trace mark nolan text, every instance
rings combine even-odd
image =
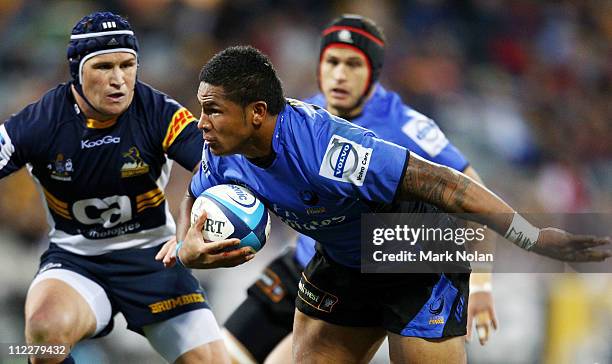
[[[431,251],[419,251],[418,253],[404,250],[397,253],[384,253],[381,251],[375,251],[373,254],[373,260],[377,262],[448,262],[494,262],[494,257],[492,253],[483,253],[476,251],[472,252],[462,251],[448,251],[441,253],[435,253]]]

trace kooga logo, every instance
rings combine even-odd
[[[120,137],[106,136],[104,138],[100,139],[94,141],[86,140],[81,141],[81,148],[84,149],[94,148],[95,147],[107,144],[116,144],[120,143]]]

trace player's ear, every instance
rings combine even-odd
[[[267,113],[267,103],[264,101],[257,101],[252,103],[251,104],[252,122],[255,127],[260,127],[263,122]]]

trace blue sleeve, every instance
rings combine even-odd
[[[326,107],[326,101],[322,93],[318,93],[318,94],[311,96],[311,97],[304,100],[305,103],[311,104],[324,108]]]
[[[319,174],[325,182],[325,186],[333,192],[342,196],[354,198],[356,193],[362,199],[375,202],[390,203],[394,200],[397,189],[402,180],[407,165],[409,154],[406,148],[397,145],[378,138],[370,131],[353,125],[341,119],[333,117],[332,120],[323,121],[320,126],[323,131],[317,155],[320,156]]]
[[[451,142],[435,157],[431,159],[434,162],[443,165],[447,166],[456,170],[462,172],[469,166],[469,163],[465,157]]]
[[[210,153],[206,145],[202,150],[201,158],[201,162],[198,170],[193,176],[189,188],[189,192],[192,197],[196,198],[203,192],[207,189],[211,187],[222,183],[220,179],[213,175],[213,167],[211,164],[211,158]]]
[[[405,143],[399,143],[413,152],[426,159],[439,164],[444,165],[459,171],[464,171],[469,164],[465,157],[446,137],[442,131],[433,120],[418,112],[408,107],[404,106],[404,111],[402,114],[408,117],[408,121],[403,124],[401,130],[408,139]]]

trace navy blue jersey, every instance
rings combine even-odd
[[[379,137],[405,147],[412,152],[426,159],[459,171],[464,171],[468,165],[468,161],[455,146],[451,144],[433,120],[404,104],[398,94],[385,90],[380,84],[376,84],[374,93],[364,106],[362,113],[350,121],[355,124],[371,130]],[[315,253],[315,240],[300,234],[297,239],[296,258],[299,263],[305,267]],[[321,107],[327,107],[324,95],[320,93],[305,101]]]
[[[70,90],[70,84],[62,84],[46,93],[42,98],[11,117],[0,127],[0,179],[26,165],[41,187],[48,212],[51,242],[73,253],[87,255],[97,255],[113,250],[138,247],[142,248],[154,246],[174,236],[175,225],[167,206],[163,189],[168,180],[171,164],[168,157],[176,161],[186,169],[193,170],[199,162],[203,141],[190,112],[168,96],[141,82],[137,82],[133,101],[127,110],[116,119],[104,123],[85,118],[78,107]]]
[[[404,148],[376,137],[374,133],[332,115],[323,109],[294,100],[288,100],[288,104],[278,116],[274,132],[272,146],[276,155],[274,160],[266,169],[255,165],[242,155],[214,156],[205,145],[200,169],[193,178],[190,188],[191,193],[195,198],[212,185],[231,183],[244,185],[252,190],[268,207],[271,211],[292,228],[321,242],[326,250],[336,261],[347,266],[358,267],[360,263],[360,214],[376,210],[392,203],[408,161],[408,151]]]

